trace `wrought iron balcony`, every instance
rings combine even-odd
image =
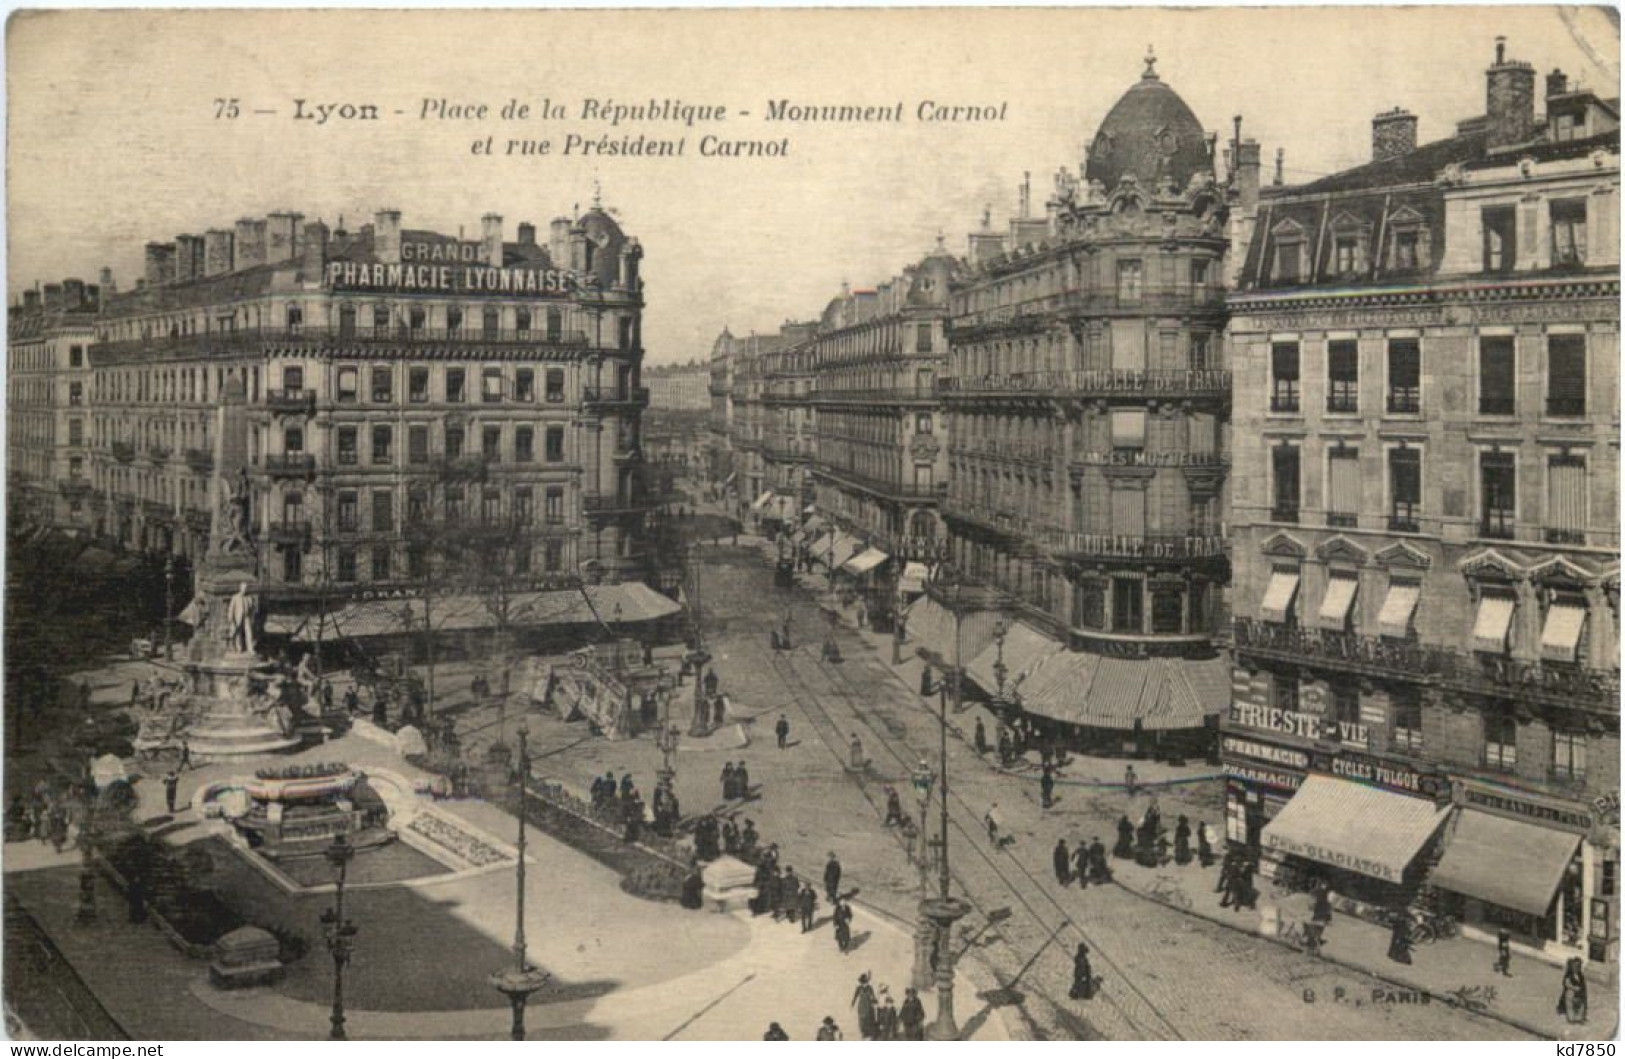
[[[626,496],[583,494],[583,507],[586,513],[593,516],[610,517],[637,514],[641,514],[649,509],[650,504],[648,500]]]
[[[309,539],[311,532],[311,522],[307,519],[285,519],[270,523],[267,533],[270,540],[280,542],[302,543]]]
[[[1498,698],[1524,697],[1559,705],[1574,705],[1618,715],[1620,704],[1619,673],[1568,665],[1555,665],[1344,632],[1293,627],[1238,617],[1232,624],[1233,645],[1238,654],[1249,654],[1298,665],[1315,663],[1376,676],[1402,674],[1414,680]]]
[[[268,389],[264,402],[270,410],[276,413],[309,415],[315,412],[315,391],[308,389],[284,389]]]
[[[453,329],[399,326],[383,327],[323,327],[303,326],[288,328],[249,328],[184,335],[160,336],[100,342],[91,347],[94,356],[109,357],[146,352],[179,353],[209,353],[258,352],[270,347],[295,349],[324,347],[340,344],[391,346],[464,346],[552,348],[588,348],[588,336],[582,331],[498,330],[465,327]]]
[[[1221,398],[1230,395],[1231,373],[1227,370],[1176,369],[1149,371],[1115,370],[1080,370],[956,376],[941,379],[938,383],[938,394],[945,400],[998,397],[1154,397]]]
[[[641,386],[619,387],[590,387],[583,387],[582,400],[583,406],[590,409],[612,406],[646,407],[650,399],[649,388]]]
[[[148,457],[152,462],[159,463],[166,462],[170,457],[172,450],[168,447],[161,444],[148,444],[146,451]]]
[[[58,481],[58,491],[64,498],[74,498],[88,496],[94,489],[88,480],[81,478],[68,478]]]
[[[184,455],[186,463],[195,473],[206,473],[212,471],[214,461],[212,451],[208,449],[187,448]]]
[[[275,477],[288,476],[310,477],[315,471],[315,456],[308,453],[268,454],[264,460],[266,472]]]
[[[135,459],[136,451],[134,444],[130,442],[114,440],[110,447],[114,459],[122,463],[130,463]]]

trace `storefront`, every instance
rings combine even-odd
[[[1462,922],[1463,933],[1490,939],[1505,928],[1522,948],[1558,963],[1576,955],[1598,963],[1613,959],[1616,949],[1617,835],[1592,808],[1499,785],[1466,780],[1458,782],[1456,815],[1445,833],[1444,853],[1428,882],[1449,895],[1448,910]]]

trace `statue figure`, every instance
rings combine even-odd
[[[237,652],[252,654],[255,650],[255,623],[257,615],[257,598],[248,593],[247,582],[240,582],[239,588],[228,604],[227,640],[230,647]]]
[[[223,554],[237,554],[251,551],[251,516],[250,485],[245,467],[239,469],[237,478],[230,486],[231,491],[224,504],[226,517],[225,534],[218,549]]]
[[[316,701],[318,679],[313,666],[314,652],[307,652],[301,657],[295,672],[295,679],[303,692],[303,702],[308,703]]]

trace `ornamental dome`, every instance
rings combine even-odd
[[[1105,117],[1092,143],[1085,170],[1085,180],[1100,182],[1109,193],[1125,175],[1133,174],[1144,187],[1155,187],[1169,176],[1183,190],[1195,174],[1212,171],[1204,128],[1182,98],[1159,78],[1154,69],[1155,59],[1148,56],[1146,69],[1137,84],[1130,88]]]

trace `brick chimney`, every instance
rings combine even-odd
[[[40,309],[40,291],[33,289],[23,291],[23,300],[22,307],[25,312],[34,312]]]
[[[175,278],[177,282],[187,282],[204,277],[205,271],[205,241],[203,237],[191,235],[178,235],[175,240],[176,252]]]
[[[64,308],[71,311],[80,309],[85,307],[85,284],[82,279],[74,278],[68,278],[63,281],[63,294]]]
[[[375,212],[374,229],[374,253],[379,263],[386,264],[399,264],[401,260],[401,214],[399,210],[385,209]]]
[[[299,228],[302,218],[301,214],[284,211],[269,214],[266,224],[266,262],[271,263],[280,263],[299,259]]]
[[[325,261],[329,236],[329,230],[323,221],[317,220],[304,225],[301,243],[301,271],[305,280],[316,281],[321,279],[325,266]]]
[[[167,284],[173,281],[175,273],[175,264],[176,248],[174,243],[164,244],[153,242],[145,245],[145,260],[144,277],[148,286]]]
[[[533,223],[527,222],[521,222],[517,227],[517,242],[523,246],[536,246],[536,229]]]
[[[44,284],[43,291],[43,308],[48,311],[59,309],[63,307],[63,293],[61,284]]]
[[[491,267],[501,267],[503,263],[503,230],[501,214],[487,213],[481,217],[481,260]]]
[[[101,292],[105,295],[111,295],[116,292],[116,287],[112,271],[110,267],[103,267],[99,273],[99,287]]]
[[[1492,151],[1525,143],[1531,139],[1534,125],[1535,72],[1529,63],[1505,59],[1506,37],[1496,37],[1496,61],[1487,71],[1486,117],[1487,121],[1487,146]]]
[[[1559,96],[1568,93],[1568,80],[1561,68],[1555,68],[1546,76],[1546,97]]]
[[[1400,106],[1391,110],[1377,114],[1372,120],[1372,161],[1381,161],[1402,156],[1415,150],[1417,146],[1418,118]]]
[[[1261,180],[1261,145],[1255,140],[1240,140],[1236,146],[1236,189],[1242,207],[1256,206],[1259,199],[1259,192]]]
[[[209,229],[204,236],[204,276],[213,276],[231,272],[233,265],[233,232],[222,229]]]
[[[234,251],[233,270],[237,271],[265,264],[267,260],[266,255],[266,221],[262,219],[245,218],[236,221],[233,243]]]

